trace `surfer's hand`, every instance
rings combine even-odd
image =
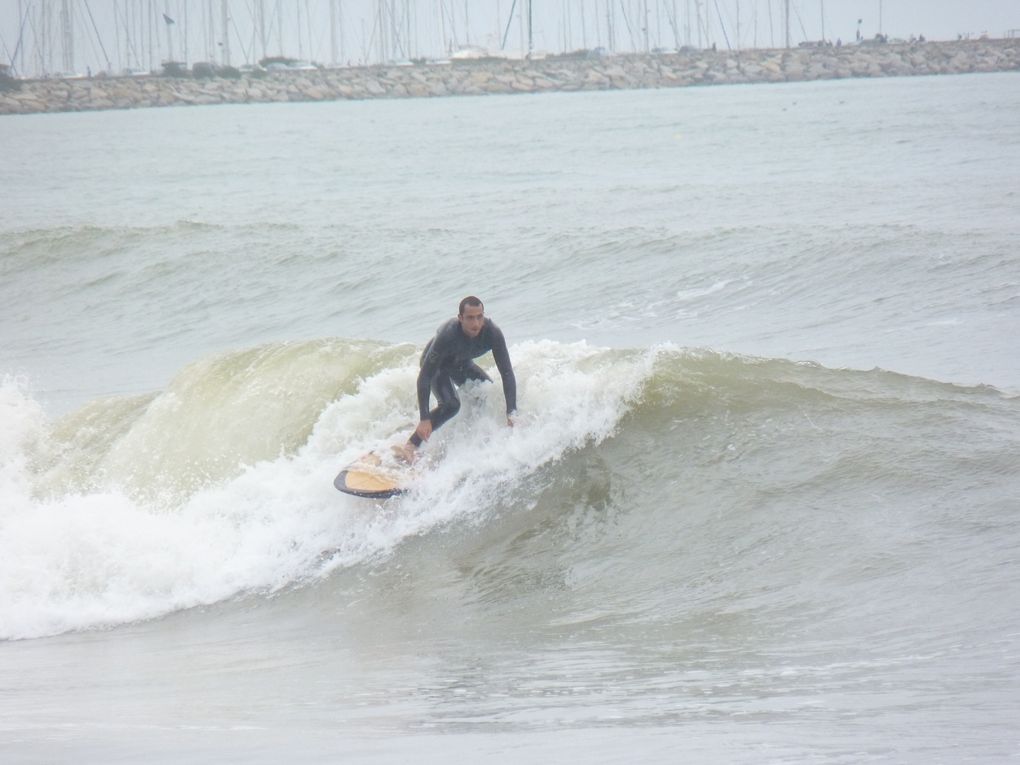
[[[415,432],[417,436],[423,440],[427,441],[430,437],[433,429],[431,420],[425,419],[419,422]]]

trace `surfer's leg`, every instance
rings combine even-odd
[[[430,418],[434,431],[457,414],[462,406],[454,384],[449,372],[441,371],[432,380],[432,390],[439,404],[430,413]]]

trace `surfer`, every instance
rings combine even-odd
[[[492,320],[485,317],[483,302],[475,296],[467,296],[460,302],[458,316],[445,322],[426,346],[421,357],[417,386],[420,420],[415,430],[404,445],[396,447],[401,457],[409,462],[414,460],[417,448],[437,429],[457,414],[460,408],[460,401],[455,386],[460,386],[469,380],[493,382],[488,374],[474,363],[473,359],[491,351],[501,377],[506,407],[507,425],[513,427],[513,417],[516,412],[516,382],[504,335]],[[429,411],[430,393],[436,396],[437,406]]]

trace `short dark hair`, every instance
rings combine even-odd
[[[463,316],[464,312],[466,306],[476,307],[481,306],[484,311],[484,306],[482,302],[478,297],[472,295],[464,298],[460,301],[458,312],[458,316]]]

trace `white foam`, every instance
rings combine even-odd
[[[110,487],[100,491],[35,497],[30,453],[46,440],[47,422],[40,407],[11,383],[0,388],[0,603],[0,638],[24,638],[145,619],[246,593],[272,591],[390,552],[405,539],[461,518],[483,521],[487,510],[508,497],[531,472],[568,451],[611,434],[648,373],[653,357],[543,341],[522,344],[512,349],[518,381],[519,415],[514,428],[507,427],[501,386],[484,384],[464,386],[462,413],[434,436],[425,449],[426,470],[412,493],[384,505],[340,494],[330,484],[339,467],[369,448],[405,437],[417,418],[414,396],[415,362],[388,368],[362,382],[357,391],[330,403],[320,415],[306,444],[296,453],[248,466],[237,476],[182,497],[160,498]]]
[[[26,463],[30,454],[44,430],[45,416],[41,406],[24,392],[26,382],[5,376],[0,382],[0,497],[26,492]]]

